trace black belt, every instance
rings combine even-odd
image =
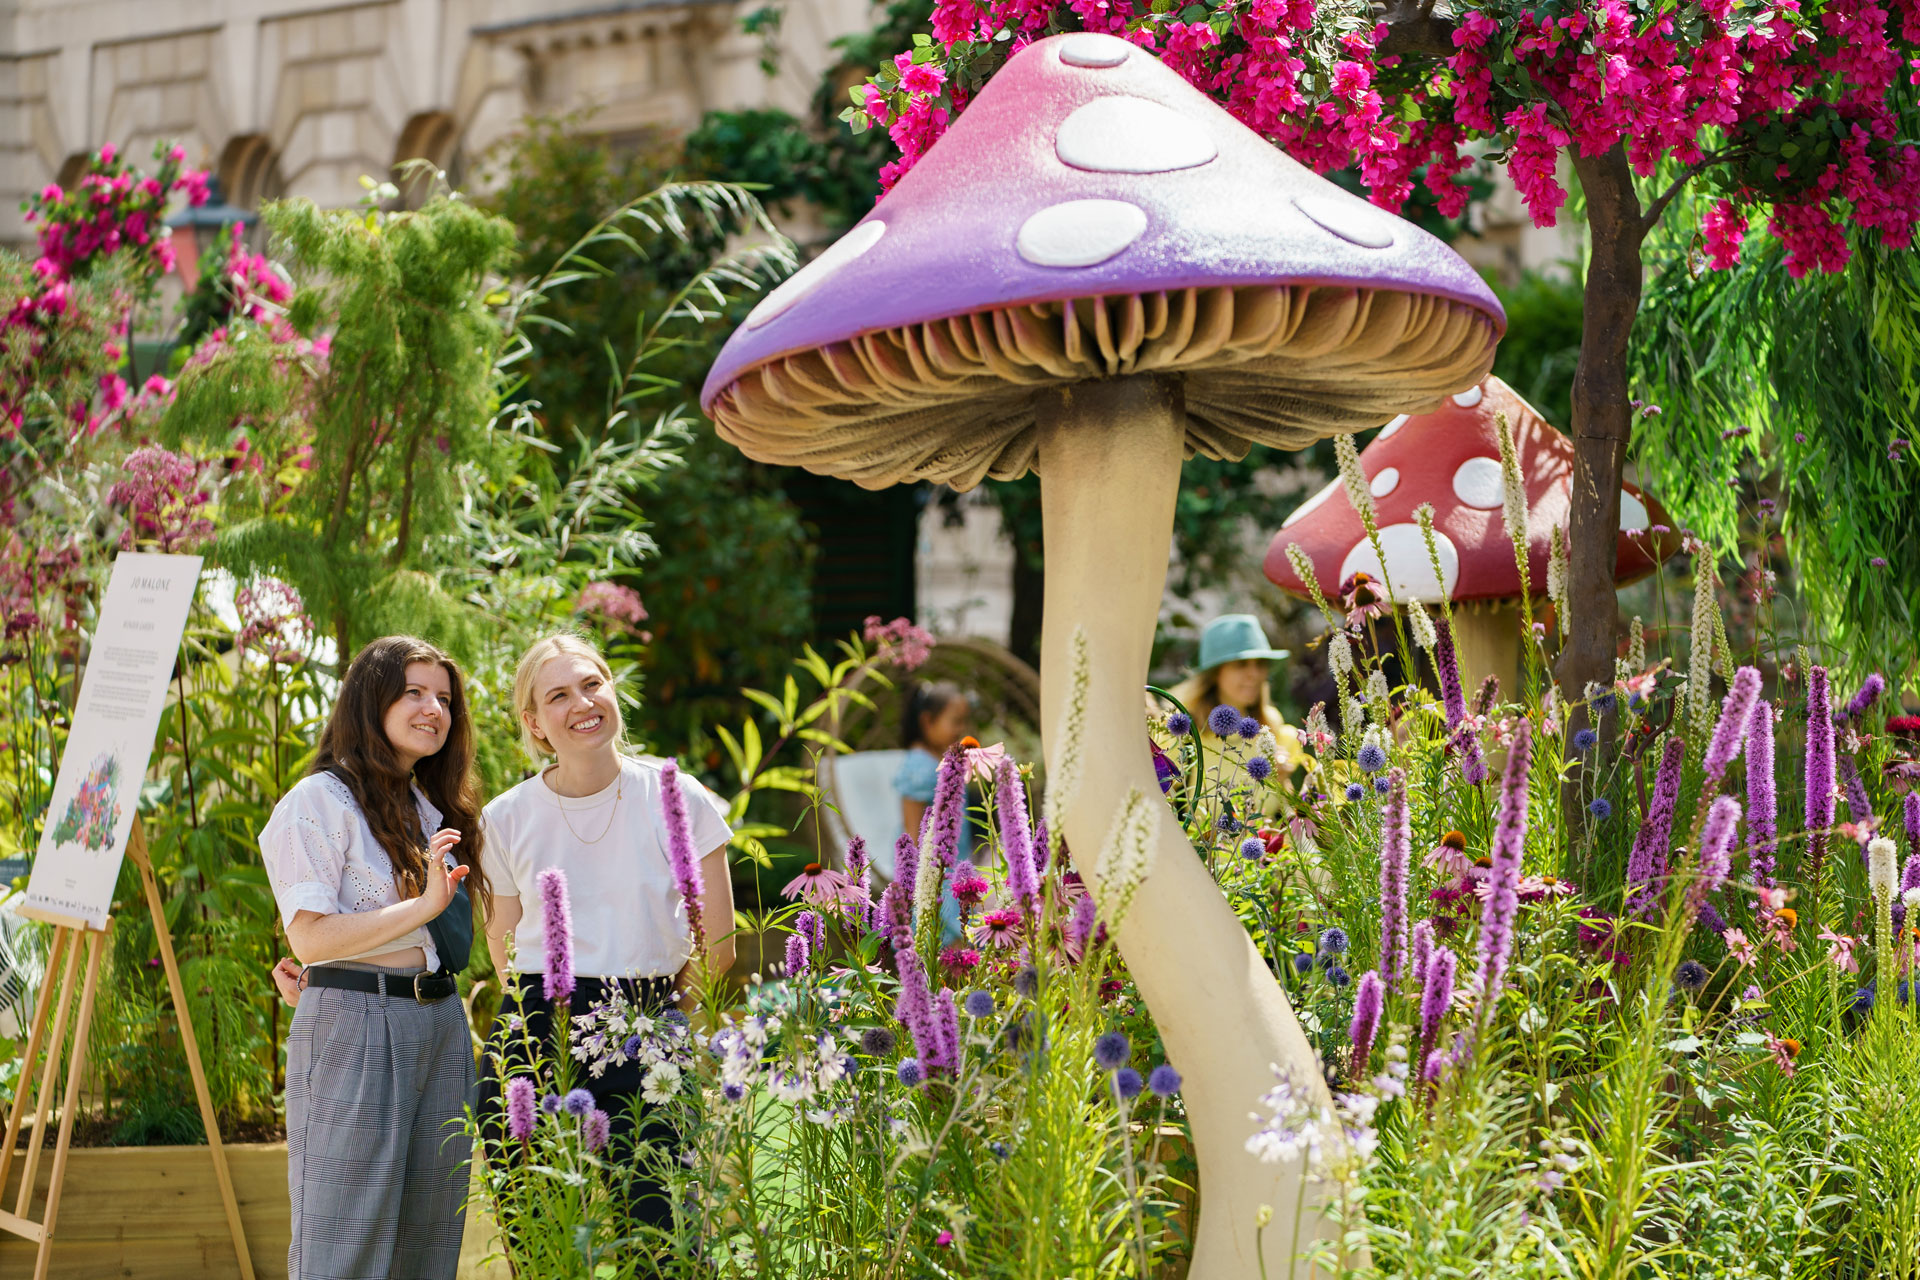
[[[432,973],[404,974],[316,965],[305,968],[302,977],[302,985],[328,987],[396,998],[410,997],[422,1004],[435,1002],[455,994],[457,990],[456,976],[450,973]]]

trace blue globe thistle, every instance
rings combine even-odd
[[[1322,932],[1318,941],[1318,950],[1321,955],[1343,955],[1349,948],[1349,939],[1347,933],[1339,926],[1332,926]]]
[[[1315,961],[1313,954],[1298,951],[1291,956],[1291,964],[1297,974],[1304,975],[1308,973],[1313,969]]]
[[[1384,777],[1376,777],[1374,781],[1374,789],[1377,794],[1385,795],[1389,793],[1391,789],[1391,784],[1388,778]]]
[[[1674,982],[1680,989],[1690,992],[1696,992],[1702,989],[1708,980],[1709,973],[1705,966],[1696,960],[1689,959],[1682,962],[1675,971]]]
[[[584,1089],[575,1089],[568,1092],[561,1101],[561,1109],[575,1117],[584,1117],[595,1109],[595,1100],[592,1094]]]
[[[1590,751],[1598,744],[1599,736],[1597,732],[1590,728],[1582,728],[1575,733],[1573,740],[1574,747],[1579,753],[1584,754]]]
[[[1644,704],[1645,700],[1644,696],[1640,692],[1636,692],[1630,695],[1628,704],[1630,708],[1636,709]]]
[[[963,1006],[969,1016],[977,1019],[991,1017],[996,1011],[995,999],[989,992],[982,990],[975,990],[966,995]]]
[[[1863,1016],[1871,1012],[1876,1001],[1877,992],[1875,983],[1870,982],[1856,990],[1850,1004],[1849,1012],[1856,1017]]]
[[[1183,712],[1176,711],[1168,715],[1165,724],[1167,731],[1175,737],[1186,737],[1191,733],[1193,725],[1190,716]]]
[[[1224,810],[1216,817],[1215,825],[1218,830],[1230,834],[1238,832],[1241,827],[1241,823],[1230,810]]]
[[[1364,785],[1358,782],[1348,783],[1345,789],[1345,797],[1350,802],[1357,802],[1363,799],[1366,793],[1366,789]]]
[[[1243,858],[1250,861],[1254,861],[1263,857],[1266,851],[1264,843],[1257,837],[1250,836],[1241,843],[1239,851]]]
[[[1241,738],[1250,741],[1257,738],[1263,726],[1260,720],[1251,716],[1246,716],[1240,719],[1236,727],[1236,731]]]
[[[1131,1067],[1123,1067],[1114,1073],[1112,1084],[1117,1096],[1125,1100],[1131,1100],[1138,1097],[1142,1090],[1144,1083],[1139,1073]]]
[[[1337,989],[1343,989],[1350,984],[1351,978],[1348,972],[1338,964],[1329,964],[1325,970],[1326,980]]]
[[[1356,761],[1361,769],[1369,773],[1377,772],[1386,766],[1388,759],[1386,751],[1376,743],[1369,742],[1363,745],[1357,754]]]
[[[1032,998],[1037,992],[1039,973],[1035,966],[1028,965],[1021,968],[1015,975],[1013,984],[1016,994],[1026,998]]]
[[[1242,716],[1236,708],[1223,704],[1214,708],[1208,719],[1208,727],[1218,737],[1225,738],[1237,732]]]
[[[549,1115],[557,1114],[561,1106],[561,1097],[556,1093],[548,1093],[542,1099],[540,1105],[542,1112]]]
[[[924,1081],[925,1073],[919,1061],[911,1056],[900,1061],[896,1074],[900,1083],[910,1088],[916,1087]]]
[[[1112,1031],[1103,1034],[1097,1040],[1093,1051],[1095,1062],[1104,1070],[1112,1071],[1124,1065],[1130,1054],[1130,1042],[1124,1032]]]
[[[882,1057],[890,1055],[897,1046],[897,1038],[891,1030],[883,1027],[873,1027],[864,1032],[861,1039],[862,1050],[871,1056]]]
[[[1152,1070],[1147,1079],[1147,1088],[1158,1098],[1170,1098],[1179,1092],[1182,1082],[1180,1075],[1167,1063],[1161,1063]]]
[[[1603,821],[1611,817],[1613,810],[1611,802],[1604,797],[1596,797],[1587,806],[1589,812],[1595,820]]]
[[[1591,702],[1591,709],[1596,714],[1603,714],[1613,711],[1617,705],[1617,696],[1612,690],[1595,696]]]
[[[1264,756],[1256,755],[1246,762],[1246,770],[1249,776],[1256,782],[1264,782],[1271,776],[1273,769],[1271,762]]]

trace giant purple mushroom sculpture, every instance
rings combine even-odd
[[[847,478],[871,489],[918,478],[959,487],[1040,472],[1046,560],[1043,728],[1055,758],[1070,672],[1068,635],[1083,629],[1090,665],[1079,780],[1061,814],[1078,869],[1100,895],[1104,838],[1132,791],[1159,798],[1140,714],[1183,456],[1243,457],[1254,442],[1290,448],[1426,410],[1485,375],[1505,317],[1479,276],[1438,240],[1319,179],[1257,136],[1147,53],[1115,37],[1083,33],[1040,40],[1010,59],[928,154],[863,221],[762,301],[720,354],[702,396],[719,432],[753,458]],[[1249,1109],[1282,1065],[1310,1090],[1323,1089],[1314,1057],[1280,988],[1171,815],[1161,815],[1148,880],[1114,933],[1185,1086],[1204,1199],[1191,1274],[1202,1280],[1262,1274],[1254,1222],[1263,1204],[1280,1216],[1264,1235],[1267,1275],[1293,1273],[1299,1165],[1263,1165],[1245,1150]],[[1320,1231],[1323,1216],[1309,1203],[1300,1237]]]

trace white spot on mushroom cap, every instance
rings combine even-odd
[[[1340,482],[1336,480],[1308,499],[1292,512],[1281,524],[1283,529],[1295,523],[1325,502],[1340,486]]]
[[[1212,161],[1218,154],[1217,146],[1203,124],[1157,102],[1135,96],[1114,94],[1097,98],[1075,109],[1059,126],[1055,146],[1057,156],[1065,165],[1091,172],[1142,174],[1168,172],[1195,167]]]
[[[1312,221],[1328,232],[1357,246],[1374,249],[1388,248],[1395,242],[1395,231],[1388,215],[1357,199],[1342,199],[1310,193],[1293,196],[1294,205]]]
[[[1396,489],[1400,480],[1400,471],[1395,467],[1386,467],[1373,476],[1370,482],[1370,490],[1375,498],[1388,496]]]
[[[1504,499],[1504,480],[1501,461],[1495,457],[1480,456],[1468,460],[1460,465],[1453,476],[1452,487],[1456,498],[1464,505],[1478,509],[1489,510],[1502,508]]]
[[[1083,68],[1104,69],[1119,66],[1130,56],[1133,46],[1121,39],[1102,33],[1083,32],[1074,34],[1062,41],[1058,47],[1060,61],[1066,65]]]
[[[1398,432],[1410,420],[1410,415],[1400,414],[1385,424],[1375,438],[1376,442],[1387,438]]]
[[[1338,581],[1345,581],[1353,572],[1364,571],[1378,579],[1385,577],[1395,599],[1429,602],[1452,597],[1458,581],[1459,555],[1454,543],[1436,528],[1434,535],[1435,547],[1442,577],[1436,580],[1424,537],[1417,523],[1399,523],[1379,528],[1378,535],[1385,561],[1383,567],[1370,541],[1363,538],[1345,557],[1338,572]]]
[[[1104,262],[1127,248],[1144,233],[1148,221],[1144,211],[1130,202],[1106,199],[1083,199],[1062,202],[1048,207],[1028,217],[1017,234],[1016,247],[1019,256],[1034,265],[1049,267],[1084,267]]]
[[[744,326],[750,330],[761,327],[782,315],[809,293],[873,248],[886,232],[885,221],[876,219],[860,223],[767,295],[748,315]]]
[[[1483,397],[1483,389],[1477,385],[1450,397],[1455,404],[1463,408],[1470,408],[1480,403]]]
[[[1650,527],[1649,511],[1639,497],[1623,489],[1621,493],[1620,502],[1619,529],[1623,531],[1636,530],[1644,530]]]

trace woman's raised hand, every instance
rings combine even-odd
[[[436,917],[450,905],[460,882],[468,875],[469,867],[459,866],[449,869],[445,865],[445,856],[460,840],[460,832],[443,828],[429,839],[429,864],[425,871],[425,886],[420,898],[427,904],[430,919]]]

